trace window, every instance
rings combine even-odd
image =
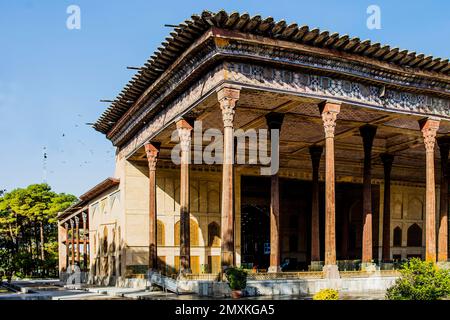
[[[221,257],[219,256],[208,256],[209,271],[214,274],[216,274],[220,272],[221,268]]]
[[[219,225],[215,222],[211,222],[208,226],[208,246],[212,246],[216,247],[220,246],[220,229]]]
[[[394,230],[393,235],[393,245],[396,246],[402,246],[402,231],[400,227],[396,227]]]
[[[420,226],[418,224],[414,223],[408,228],[407,233],[407,246],[412,247],[418,247],[422,246],[422,230]]]
[[[164,246],[165,244],[165,227],[163,222],[159,220],[157,220],[157,245],[160,246]]]
[[[103,235],[102,253],[103,254],[107,254],[108,252],[108,233],[106,225],[104,228]]]

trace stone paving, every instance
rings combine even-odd
[[[186,294],[178,295],[174,293],[161,291],[149,291],[144,289],[132,288],[104,287],[95,287],[79,289],[70,289],[65,287],[57,280],[22,280],[11,283],[20,291],[15,292],[4,290],[6,289],[0,286],[0,300],[210,300],[211,298],[198,296],[193,294]],[[384,300],[384,293],[374,294],[361,293],[359,294],[342,294],[340,300]],[[311,296],[287,295],[279,295],[275,296],[270,296],[248,297],[241,299],[250,300],[310,300]]]

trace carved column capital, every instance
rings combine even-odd
[[[78,216],[77,216],[73,219],[75,219],[75,224],[78,229],[79,224],[79,220],[80,220]]]
[[[217,91],[218,100],[220,107],[222,111],[222,115],[224,124],[224,127],[233,127],[233,123],[235,111],[236,102],[237,102],[240,96],[240,90],[234,88],[224,87]]]
[[[74,222],[71,218],[69,221],[71,228],[75,227],[74,226]]]
[[[87,220],[87,213],[85,212],[83,212],[82,215],[83,224],[86,224]]]
[[[320,112],[322,117],[325,134],[325,138],[334,138],[334,134],[335,130],[337,115],[339,114],[340,110],[340,103],[334,102],[325,101],[319,104],[319,110]]]
[[[145,149],[145,150],[148,162],[149,170],[154,171],[156,170],[156,168],[158,157],[160,145],[159,143],[148,143],[144,145]]]
[[[372,149],[374,139],[376,134],[377,128],[376,126],[368,125],[364,125],[360,127],[360,134],[363,140],[363,146],[365,154],[369,156],[370,157]]]
[[[434,153],[435,140],[437,131],[439,129],[439,125],[440,121],[439,120],[431,119],[424,119],[420,121],[419,120],[419,124],[423,135],[426,152]]]
[[[181,151],[184,152],[188,152],[190,151],[191,141],[191,134],[193,127],[189,124],[187,120],[183,119],[181,119],[176,122],[176,125],[180,141]]]

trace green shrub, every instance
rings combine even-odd
[[[241,290],[245,289],[247,280],[247,272],[244,270],[240,268],[230,267],[225,272],[227,280],[229,285],[232,290]]]
[[[337,290],[333,289],[322,289],[313,296],[313,300],[338,300],[339,298],[339,294]]]
[[[402,265],[401,276],[392,287],[387,290],[386,298],[390,300],[437,300],[450,295],[450,271],[446,270],[438,269],[434,263],[422,261],[417,257]]]

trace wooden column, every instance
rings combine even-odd
[[[279,196],[279,177],[278,172],[271,176],[271,188],[270,211],[270,261],[269,272],[280,272],[281,259],[280,248],[280,219]],[[266,115],[267,126],[269,130],[280,130],[284,119],[284,114],[280,113],[270,113]],[[273,162],[276,156],[279,162],[279,145],[277,145],[275,154],[271,154],[272,162]]]
[[[76,246],[76,259],[77,265],[79,268],[80,264],[80,242],[79,225],[79,218],[77,215],[75,218],[75,224]]]
[[[157,231],[156,192],[156,172],[157,158],[159,151],[160,143],[145,143],[145,149],[148,162],[149,172],[149,270],[158,270],[157,255]]]
[[[434,158],[434,150],[436,133],[439,127],[439,120],[429,119],[426,119],[419,121],[420,127],[423,135],[426,152],[426,208],[425,212],[426,218],[426,260],[429,261],[436,262],[436,239],[435,194],[435,181]]]
[[[74,226],[74,222],[71,218],[70,220],[71,232],[71,268],[72,272],[74,270],[75,258],[75,235]]]
[[[88,266],[88,256],[87,245],[88,247],[87,241],[89,234],[89,232],[87,228],[87,212],[83,212],[82,214],[83,232],[83,265],[84,271],[87,271],[89,267]]]
[[[63,230],[61,236],[61,240],[66,242],[65,243],[64,247],[62,246],[61,245],[61,249],[65,251],[62,255],[64,259],[62,262],[61,270],[65,270],[67,273],[69,266],[69,227],[67,223],[67,222],[63,224],[65,225],[60,225],[60,227]]]
[[[375,126],[365,125],[360,128],[360,133],[363,140],[364,154],[363,186],[363,219],[362,252],[362,263],[365,264],[372,263],[373,253],[372,228],[372,210],[371,167],[371,151],[377,128]]]
[[[312,197],[311,206],[312,210],[311,215],[311,262],[320,262],[320,239],[319,216],[319,175],[320,161],[323,150],[323,146],[311,146],[309,149],[310,154],[312,163]]]
[[[440,202],[440,215],[439,219],[438,240],[438,262],[446,262],[448,259],[448,193],[449,189],[448,168],[448,162],[450,142],[450,137],[448,136],[437,138],[437,141],[439,146],[441,161]]]
[[[383,163],[384,167],[384,189],[383,212],[383,227],[382,250],[382,260],[386,262],[391,260],[390,250],[391,242],[390,238],[391,232],[391,216],[390,211],[391,207],[390,203],[391,193],[391,172],[394,156],[390,154],[381,154],[380,157]]]
[[[66,223],[64,223],[65,233],[65,248],[66,252],[65,257],[65,269],[67,273],[69,270],[70,261],[69,258],[70,252],[69,241],[70,243],[69,236],[69,225],[66,221]]]
[[[234,231],[234,175],[233,171],[234,153],[234,133],[233,124],[236,102],[238,101],[240,92],[237,88],[224,87],[216,91],[222,114],[224,129],[223,158],[222,183],[221,214],[221,263],[222,271],[235,264]]]
[[[333,278],[340,277],[336,263],[336,237],[335,214],[335,179],[334,156],[334,135],[337,116],[340,111],[340,104],[335,102],[330,102],[326,101],[319,104],[319,109],[322,117],[325,135],[325,260],[324,273],[327,278]]]
[[[181,165],[180,188],[180,273],[191,273],[190,262],[190,212],[189,191],[190,187],[189,174],[189,170],[191,146],[191,137],[192,127],[185,119],[181,119],[176,122],[177,129],[180,138],[181,154]]]

